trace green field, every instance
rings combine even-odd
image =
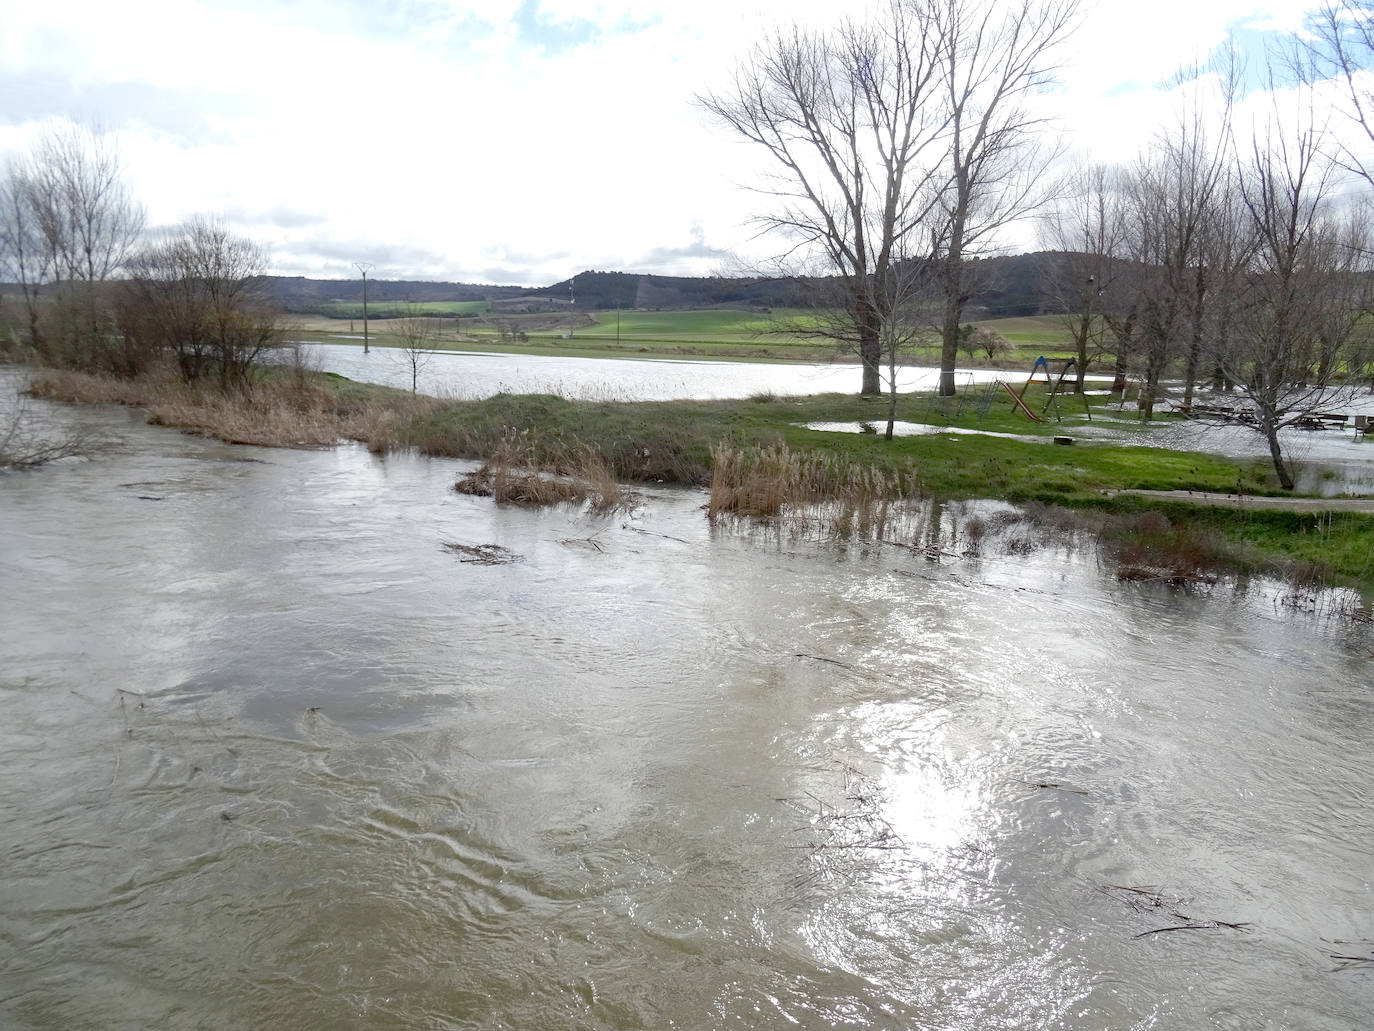
[[[474,349],[536,354],[572,354],[593,357],[692,357],[736,360],[821,362],[854,357],[852,349],[807,330],[818,323],[814,313],[800,309],[776,309],[770,312],[748,309],[637,310],[578,313],[575,318],[556,313],[499,315],[477,311],[483,302],[438,302],[420,307],[436,317],[437,335],[433,346],[455,350]],[[1036,316],[976,322],[999,330],[1018,350],[994,364],[1004,367],[1027,370],[1036,357],[1068,354],[1071,339],[1060,316]],[[939,356],[938,339],[932,334],[928,343],[907,348],[900,358],[907,363],[936,364]],[[301,326],[313,340],[328,341],[332,334],[347,332],[347,327],[325,319],[308,319]],[[385,319],[379,318],[370,328],[377,346],[392,345]],[[361,307],[334,302],[353,322],[353,334],[360,332]],[[370,305],[370,313],[402,313],[403,304]],[[961,352],[959,366],[987,366],[986,360],[971,359]],[[445,319],[445,315],[463,315],[462,319]]]
[[[449,315],[476,315],[484,313],[490,305],[485,301],[469,301],[465,302],[451,301],[426,302],[382,301],[368,301],[368,315],[372,318],[383,319],[408,316],[413,312],[424,315],[442,316]],[[329,318],[359,320],[363,318],[363,306],[361,302],[335,300],[319,305],[319,313]]]

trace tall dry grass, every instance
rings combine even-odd
[[[488,453],[481,466],[455,484],[455,489],[462,493],[491,497],[499,503],[541,506],[568,503],[587,503],[593,512],[605,514],[631,506],[633,497],[620,486],[610,465],[595,447],[585,444],[576,445],[569,453],[557,455],[534,442],[528,433],[511,431]]]
[[[35,374],[29,391],[36,397],[57,401],[121,404],[145,409],[150,423],[178,428],[231,443],[276,447],[328,447],[343,439],[362,440],[374,451],[384,451],[399,443],[400,430],[418,413],[438,404],[431,399],[392,397],[384,403],[341,395],[307,371],[287,368],[259,378],[249,389],[224,391],[214,384],[184,381],[171,369],[162,369],[131,379],[49,368]]]
[[[767,521],[795,508],[828,503],[869,511],[866,518],[874,518],[875,510],[915,493],[909,478],[875,466],[865,466],[825,452],[799,454],[783,444],[773,444],[768,447],[748,448],[717,447],[712,449],[712,475],[710,479],[710,499],[706,510],[712,519],[735,516]]]
[[[796,524],[821,527],[844,537],[852,533],[880,537],[901,502],[917,493],[909,476],[821,452],[797,453],[780,443],[772,446],[740,449],[727,446],[714,447],[707,515],[713,522],[730,518],[765,520],[786,519]]]

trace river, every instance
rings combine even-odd
[[[1087,547],[1056,543],[932,561],[907,549],[707,525],[699,492],[646,489],[634,511],[610,517],[503,507],[450,489],[468,463],[404,456],[233,447],[145,425],[136,411],[43,407],[53,420],[82,420],[122,442],[111,454],[0,476],[0,828],[0,1026],[29,1029],[854,1027],[954,1029],[1357,1028],[1374,1012],[1374,965],[1333,958],[1374,955],[1374,642],[1366,626],[1289,611],[1264,584],[1189,592],[1116,580]]]

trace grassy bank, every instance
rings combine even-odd
[[[880,432],[827,432],[807,428],[807,423],[864,423],[881,431],[887,402],[844,395],[716,401],[584,402],[548,395],[502,395],[478,401],[441,401],[301,370],[275,369],[262,377],[249,397],[187,387],[169,377],[124,381],[71,373],[43,373],[34,378],[34,394],[51,399],[130,404],[146,408],[151,421],[231,441],[273,446],[327,446],[341,439],[359,440],[377,453],[411,448],[427,455],[486,459],[491,467],[480,487],[496,493],[538,467],[573,476],[592,468],[597,482],[653,482],[710,487],[712,512],[768,519],[788,509],[834,500],[858,519],[884,524],[886,503],[897,498],[996,499],[1069,509],[1122,523],[1153,512],[1190,531],[1184,549],[1212,555],[1214,543],[1240,569],[1302,568],[1304,575],[1374,590],[1374,517],[1208,509],[1136,497],[1109,497],[1106,492],[1127,489],[1279,493],[1267,464],[1143,446],[1080,442],[1070,447],[1055,446],[1049,438],[1087,420],[1081,413],[1063,422],[1032,423],[1000,401],[982,412],[971,402],[947,406],[931,397],[900,397],[896,418],[946,429],[981,429],[1025,438],[939,432],[884,440]],[[1105,398],[1093,399],[1098,423],[1112,412]],[[506,460],[517,442],[519,461]]]

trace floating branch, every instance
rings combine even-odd
[[[639,534],[653,536],[680,543],[691,546],[691,542],[681,538],[662,533],[628,525],[622,524],[622,528]]]
[[[1333,972],[1374,967],[1374,942],[1369,941],[1331,940],[1322,939],[1329,944],[1343,946],[1355,946],[1362,949],[1368,950],[1368,955],[1353,955],[1346,951],[1325,953],[1329,958],[1339,961],[1337,966],[1333,968]]]
[[[492,565],[510,564],[521,560],[521,556],[495,544],[467,545],[454,542],[444,541],[440,545],[446,550],[459,556],[459,562],[467,564]]]
[[[1056,782],[1042,782],[1024,781],[1030,786],[1040,789],[1053,789],[1084,796],[1090,794],[1084,790],[1071,788]]]
[[[836,660],[820,656],[804,653],[796,653],[794,657],[809,659],[813,661],[830,664],[853,672],[855,668],[853,665]]]
[[[1138,913],[1162,913],[1179,922],[1174,925],[1152,929],[1133,935],[1134,940],[1157,934],[1179,931],[1222,929],[1244,930],[1250,926],[1249,922],[1234,922],[1212,919],[1200,919],[1184,913],[1178,908],[1182,903],[1182,899],[1165,896],[1158,886],[1139,886],[1103,885],[1097,890],[1127,905]]]
[[[1224,928],[1242,930],[1250,926],[1248,922],[1231,922],[1215,920],[1194,922],[1154,929],[1137,934],[1132,937],[1137,939],[1151,935],[1169,932],[1191,930],[1202,930]]]

